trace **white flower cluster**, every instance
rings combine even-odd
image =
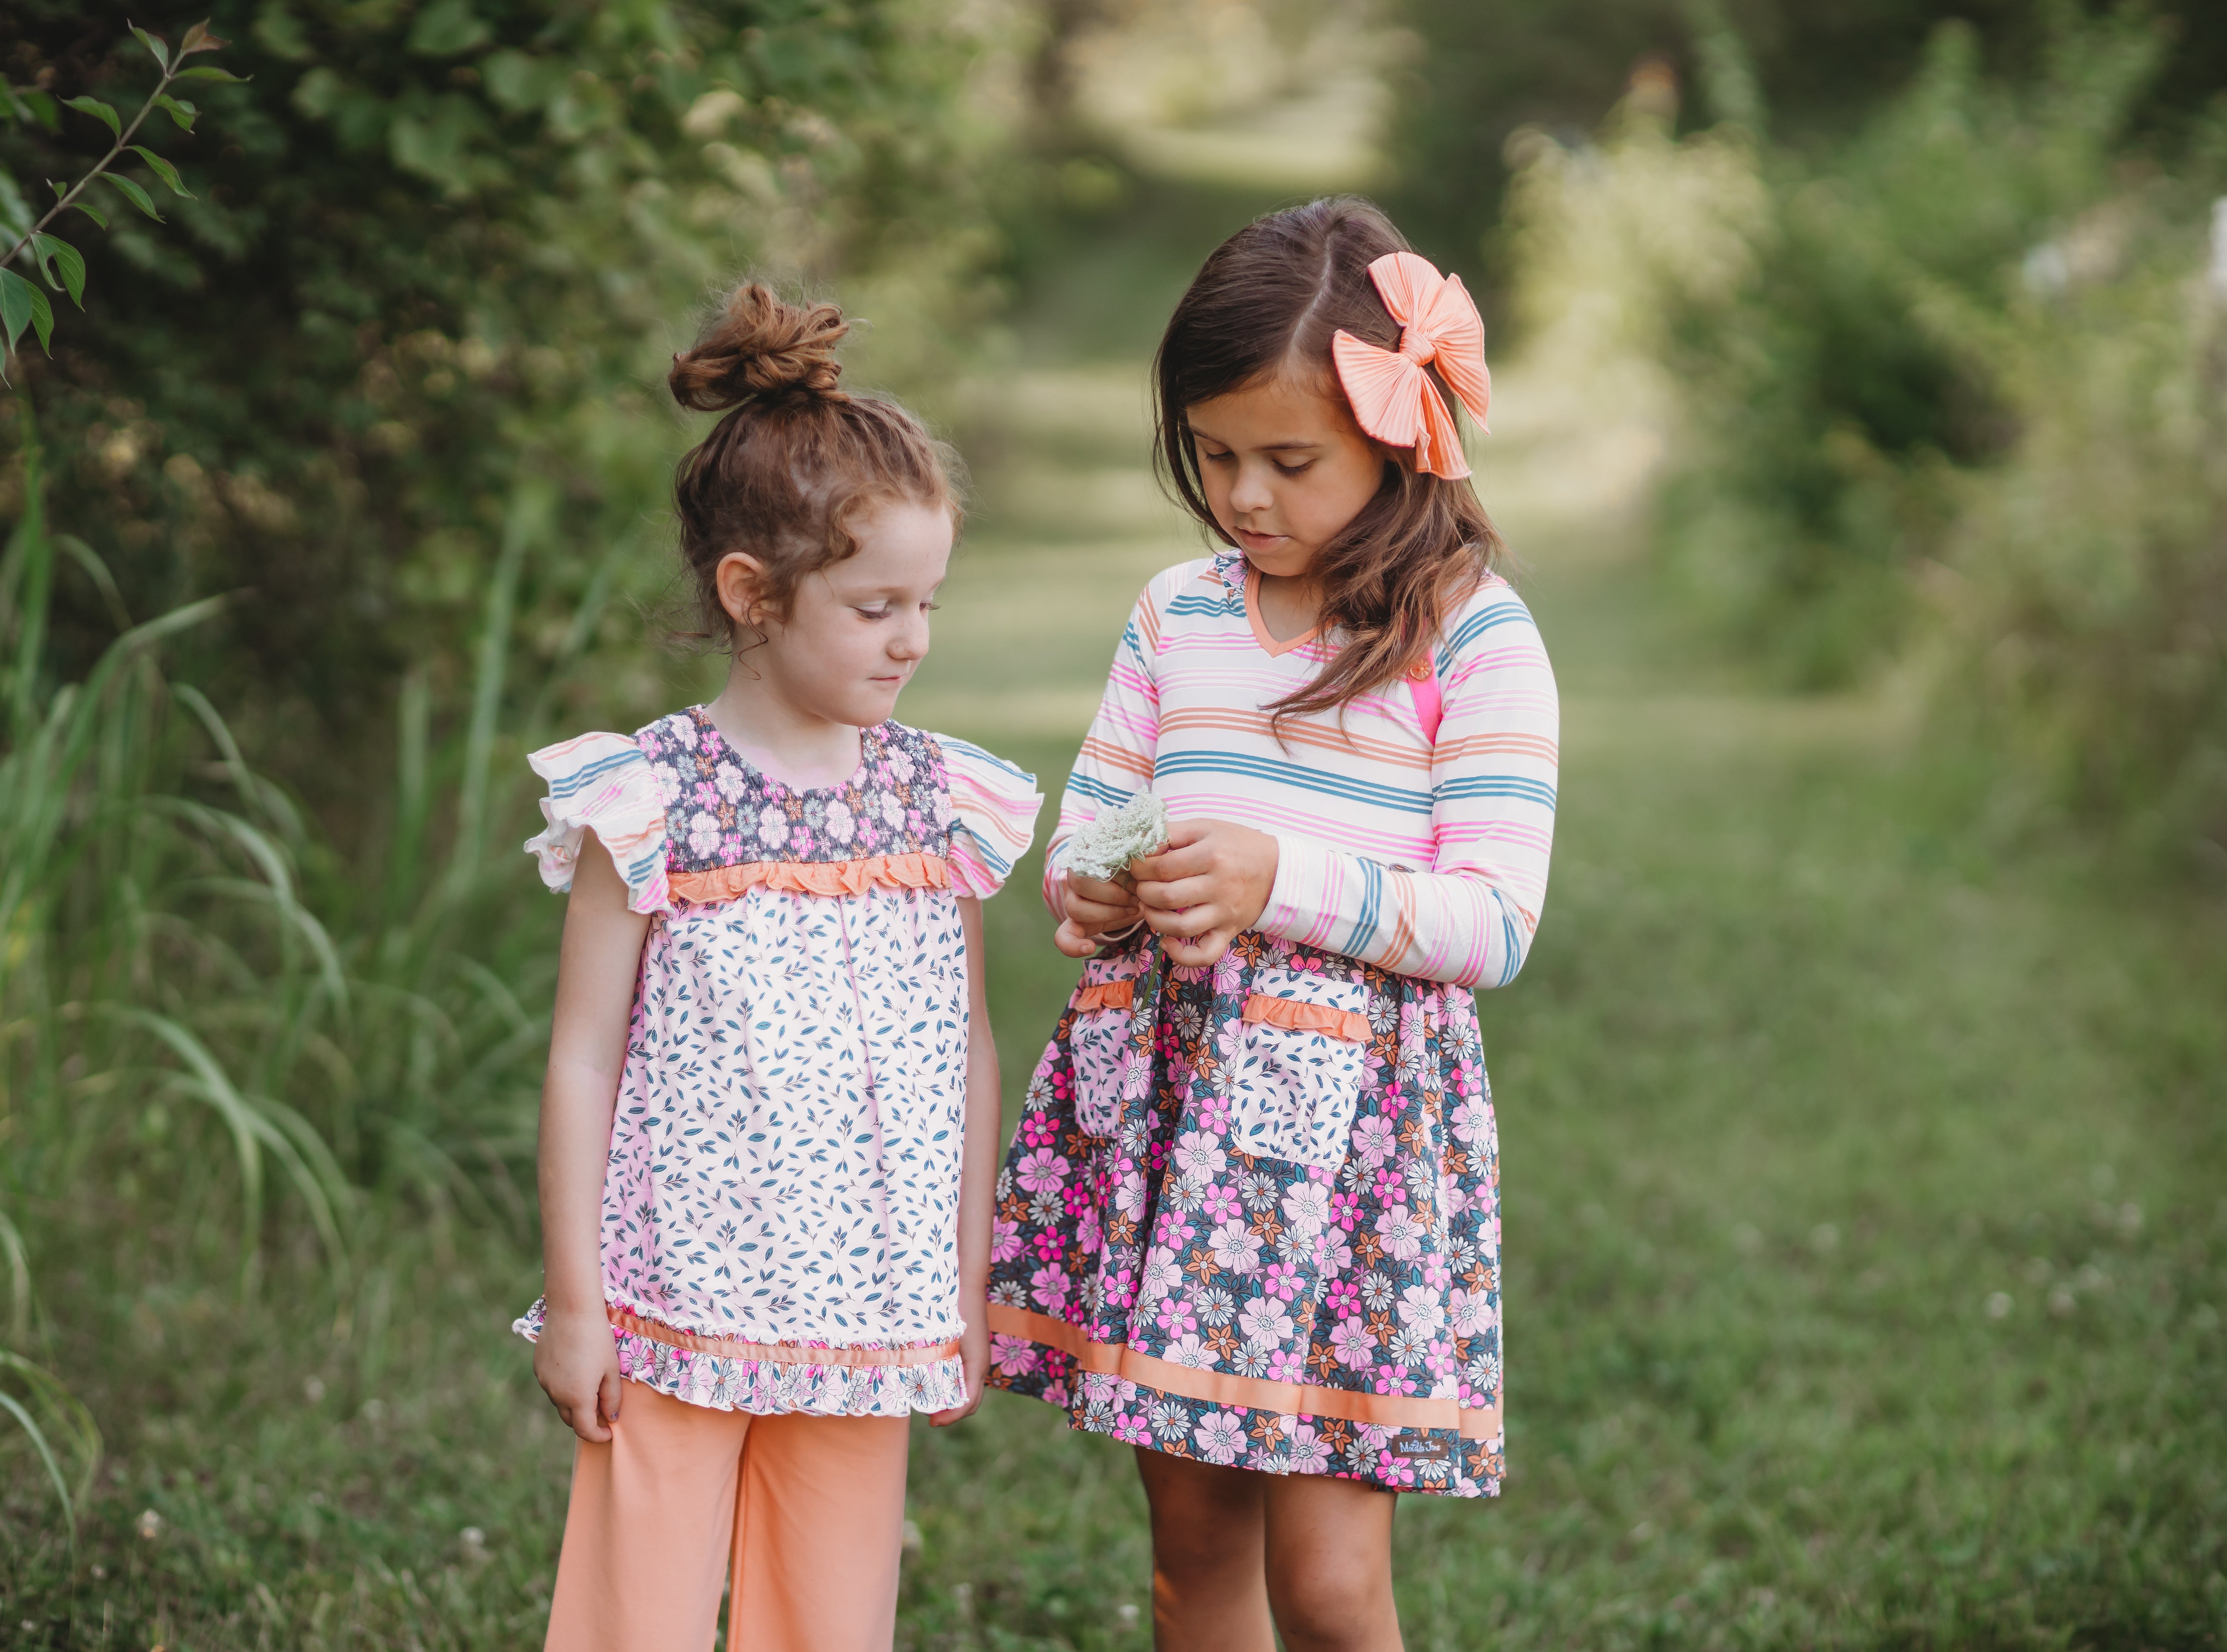
[[[1119,808],[1099,815],[1078,830],[1066,857],[1067,869],[1078,875],[1103,881],[1110,880],[1126,868],[1133,858],[1157,852],[1168,839],[1168,815],[1165,801],[1147,789],[1136,794]]]

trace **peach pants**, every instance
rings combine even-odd
[[[888,1652],[893,1641],[903,1518],[909,1426],[904,1419],[752,1415],[695,1406],[628,1381],[609,1443],[579,1443],[546,1647],[548,1652],[711,1652],[724,1575],[731,1571],[729,1652]]]

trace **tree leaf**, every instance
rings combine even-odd
[[[73,204],[73,207],[93,219],[95,223],[105,230],[108,227],[108,221],[105,216],[95,208],[81,200]]]
[[[166,94],[157,94],[153,101],[166,111],[175,124],[183,130],[190,131],[198,112],[196,106],[188,101],[175,99]]]
[[[253,78],[239,76],[216,66],[193,66],[179,71],[175,78],[179,79],[206,80],[243,84]]]
[[[130,25],[131,31],[152,54],[160,67],[166,70],[169,68],[169,59],[166,48],[161,39],[137,25]]]
[[[131,146],[150,167],[173,194],[189,200],[195,198],[183,186],[178,173],[173,165],[163,157],[143,146],[135,144]]]
[[[31,251],[50,284],[67,292],[73,302],[82,309],[82,294],[85,278],[85,264],[82,257],[72,246],[50,234],[37,233],[31,236]]]
[[[103,173],[101,176],[146,214],[158,222],[163,221],[161,215],[143,188],[131,180],[114,173]]]
[[[195,53],[220,49],[229,43],[217,38],[210,29],[207,20],[190,26],[183,36],[176,56],[181,60]]]
[[[104,121],[117,137],[121,137],[121,124],[114,108],[87,94],[64,100],[64,106],[93,116]]]
[[[43,349],[48,347],[53,322],[51,308],[45,297],[35,285],[12,271],[0,270],[0,324],[5,327],[8,350],[13,351],[27,324],[35,330]]]

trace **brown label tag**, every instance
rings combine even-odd
[[[1390,1447],[1393,1454],[1409,1462],[1425,1462],[1443,1463],[1449,1460],[1451,1454],[1449,1447],[1444,1440],[1428,1439],[1401,1439]]]

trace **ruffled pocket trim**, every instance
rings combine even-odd
[[[548,784],[548,793],[540,801],[546,828],[522,846],[534,856],[545,886],[558,893],[571,889],[583,838],[591,829],[608,851],[628,887],[629,909],[645,915],[672,911],[666,868],[666,811],[650,765],[631,737],[594,731],[532,753],[527,762]]]

